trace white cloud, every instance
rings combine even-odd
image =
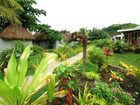
[[[135,23],[140,24],[140,15],[139,11],[140,9],[140,5],[139,7],[140,1],[138,0],[36,0],[38,4],[37,7],[43,9],[47,11],[47,16],[45,17],[41,16],[40,19],[42,23],[44,23],[48,24],[52,26],[52,28],[59,30],[66,29],[71,31],[75,31],[82,27],[93,28],[93,27],[102,28],[106,26],[108,26],[112,24],[131,22]]]

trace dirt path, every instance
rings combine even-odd
[[[47,73],[50,72],[52,72],[54,69],[62,64],[72,65],[75,64],[75,63],[83,58],[83,53],[82,52],[64,61],[59,62],[57,61],[52,62],[54,63],[49,64],[48,68],[47,69]]]

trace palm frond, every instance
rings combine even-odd
[[[17,10],[24,11],[21,5],[19,4],[14,0],[1,0],[0,3],[0,16],[8,20],[12,23],[16,23],[20,24],[22,22],[20,22],[18,14],[16,12]]]

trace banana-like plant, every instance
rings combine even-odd
[[[46,102],[46,95],[47,97],[48,95],[47,99],[50,101],[52,101],[54,92],[55,85],[55,81],[54,76],[51,72],[47,73],[46,68],[47,70],[48,65],[52,62],[54,57],[51,55],[49,55],[42,59],[42,60],[37,68],[35,72],[32,76],[28,77],[26,75],[28,67],[28,58],[30,54],[30,46],[27,46],[24,50],[24,51],[17,63],[14,53],[11,55],[7,68],[3,71],[5,71],[5,75],[4,80],[0,80],[0,105],[29,105],[29,101],[30,103],[30,105],[38,105],[40,101],[42,104],[40,105],[43,105],[43,101],[44,102]],[[33,102],[30,102],[32,96],[37,92],[45,86],[48,86],[48,90]],[[44,96],[45,98],[43,98]]]

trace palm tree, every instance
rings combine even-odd
[[[19,4],[14,0],[0,0],[0,16],[8,20],[12,23],[18,23],[19,25],[20,22],[18,14],[15,12],[18,10],[23,11],[23,9],[21,5]]]

